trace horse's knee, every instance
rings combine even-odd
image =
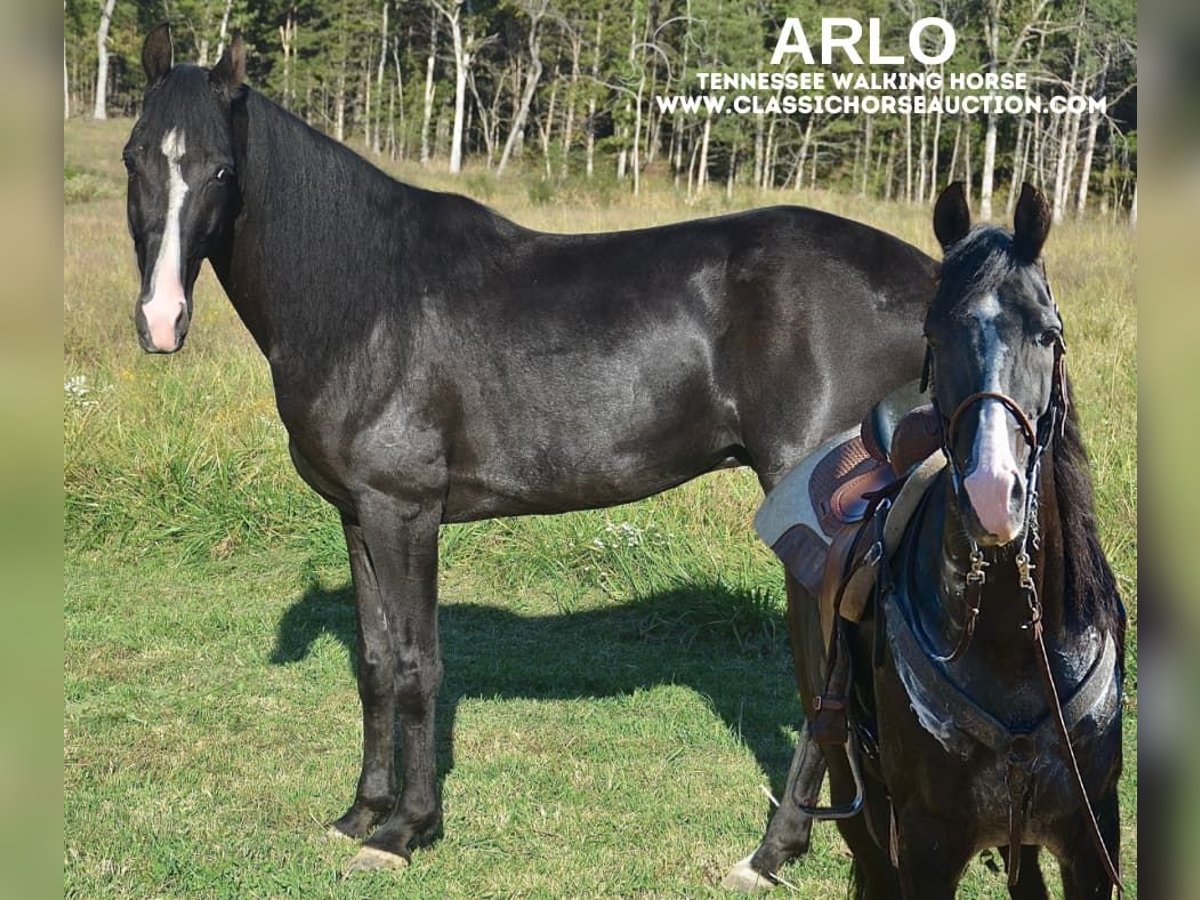
[[[389,700],[395,690],[394,657],[389,649],[373,645],[364,641],[359,650],[356,668],[360,700],[366,705]]]
[[[415,665],[401,666],[397,672],[394,684],[398,710],[403,714],[422,715],[427,711],[439,692],[443,677],[443,667],[440,659],[425,659]]]

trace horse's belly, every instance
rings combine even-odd
[[[462,522],[495,517],[534,514],[550,514],[585,509],[602,508],[639,500],[678,485],[713,469],[737,463],[723,451],[684,454],[668,459],[645,457],[635,459],[612,457],[603,465],[574,466],[549,463],[546,459],[530,460],[504,468],[489,466],[485,469],[451,472],[444,516],[445,522]]]

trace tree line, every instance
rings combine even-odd
[[[646,178],[670,179],[689,195],[741,186],[782,190],[824,187],[884,198],[926,203],[947,180],[964,179],[982,216],[991,217],[998,186],[1030,180],[1049,193],[1056,218],[1093,211],[1136,218],[1136,0],[859,0],[857,18],[879,18],[880,38],[887,52],[904,52],[913,23],[929,15],[946,19],[956,27],[958,46],[950,60],[932,67],[912,59],[874,72],[1029,73],[1028,94],[1107,98],[1107,110],[1054,114],[730,115],[664,109],[655,97],[701,94],[696,73],[796,70],[804,64],[791,57],[778,68],[768,64],[785,19],[796,16],[818,33],[823,11],[816,0],[64,0],[64,115],[135,115],[141,96],[140,40],[158,21],[171,21],[178,59],[213,65],[236,28],[250,44],[249,79],[259,89],[309,123],[371,155],[441,166],[456,174],[470,163],[500,174],[517,165],[551,183],[572,179],[618,181],[636,194]],[[871,66],[851,66],[843,56],[834,68],[871,73]]]

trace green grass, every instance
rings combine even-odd
[[[147,357],[137,349],[130,320],[137,279],[123,217],[120,147],[130,123],[70,123],[65,132],[64,190],[82,177],[99,183],[74,193],[64,212],[65,748],[65,890],[77,896],[279,895],[416,896],[706,895],[761,836],[768,807],[759,786],[781,789],[801,712],[793,695],[779,568],[749,530],[759,493],[749,472],[717,473],[642,503],[612,510],[454,526],[443,529],[441,626],[446,664],[439,749],[447,835],[404,872],[339,878],[354,846],[325,839],[323,826],[350,802],[357,772],[361,725],[351,666],[353,614],[339,526],[332,511],[305,489],[291,470],[264,363],[207,270],[200,278],[189,348],[175,358]],[[1133,239],[1120,227],[1089,221],[1055,229],[1046,260],[1067,322],[1072,373],[1093,460],[1103,537],[1136,624],[1136,385]],[[607,184],[593,191],[577,181],[548,197],[537,181],[468,172],[463,183],[403,165],[401,177],[429,186],[465,188],[525,224],[559,231],[636,227],[757,204],[803,201],[880,225],[932,251],[927,210],[823,193],[709,195],[690,205],[667,185],[654,185],[636,200]],[[833,826],[817,826],[812,855],[783,873],[807,895],[843,894],[849,858]],[[1132,639],[1123,802],[1125,883],[1136,889],[1136,638]],[[1002,877],[974,864],[962,895],[1003,896]]]

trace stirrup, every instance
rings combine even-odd
[[[800,811],[818,820],[839,820],[852,818],[862,811],[865,798],[865,790],[858,757],[853,746],[853,729],[848,731],[847,738],[842,746],[853,777],[855,788],[855,797],[847,804],[826,806],[812,805],[796,802]]]

